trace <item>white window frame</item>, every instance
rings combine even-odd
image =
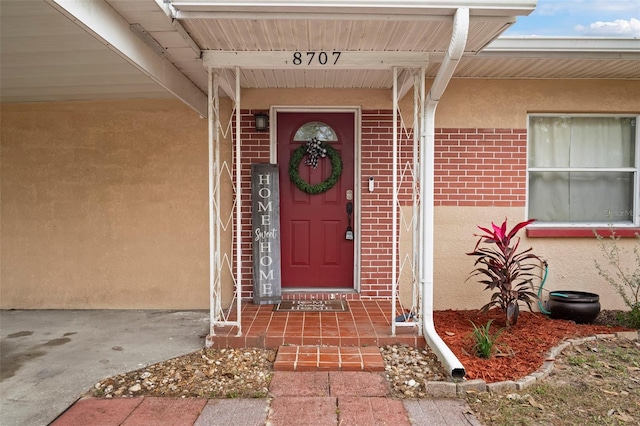
[[[591,114],[569,113],[532,113],[527,115],[527,144],[526,167],[526,188],[525,215],[529,220],[530,184],[530,173],[538,171],[581,172],[588,172],[596,170],[600,172],[630,172],[634,174],[633,180],[634,192],[632,219],[631,223],[582,222],[578,223],[572,222],[535,222],[528,226],[532,228],[538,227],[545,228],[565,228],[569,227],[580,228],[598,228],[612,226],[615,228],[635,228],[640,227],[640,115],[632,114]],[[566,117],[571,118],[575,117],[582,118],[596,117],[613,118],[634,118],[636,123],[635,140],[635,167],[609,168],[586,168],[556,167],[530,167],[529,158],[532,142],[531,137],[530,125],[532,117]]]

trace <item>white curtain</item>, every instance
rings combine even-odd
[[[632,220],[634,177],[633,171],[606,171],[601,169],[635,167],[635,120],[631,118],[605,117],[537,117],[530,118],[529,168],[547,168],[551,170],[529,171],[529,217],[542,221],[580,223],[605,222],[628,222]],[[590,171],[554,171],[553,168],[590,168]]]

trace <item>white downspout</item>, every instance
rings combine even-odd
[[[434,239],[433,235],[434,227],[434,175],[435,113],[437,105],[453,74],[460,58],[463,54],[467,39],[469,27],[469,8],[458,8],[454,17],[452,36],[449,47],[428,94],[426,103],[426,110],[422,118],[420,173],[421,203],[420,202],[421,226],[420,251],[422,255],[420,271],[422,288],[423,322],[425,337],[429,346],[438,357],[453,378],[463,378],[465,374],[465,368],[436,332],[433,322],[433,291]]]

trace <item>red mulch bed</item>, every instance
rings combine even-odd
[[[493,319],[490,331],[494,333],[505,326],[504,314],[498,310],[491,310],[485,314],[477,310],[434,311],[434,324],[438,333],[458,358],[465,368],[467,379],[482,379],[488,383],[510,380],[517,380],[539,369],[542,364],[549,349],[557,345],[563,340],[577,337],[590,336],[597,334],[608,334],[627,329],[622,328],[588,324],[577,324],[571,321],[550,319],[541,313],[521,312],[516,325],[502,331],[497,343],[498,354],[486,359],[475,356],[472,349],[474,342],[472,335],[473,327],[471,320],[479,327],[485,325],[489,319]]]

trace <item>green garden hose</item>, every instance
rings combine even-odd
[[[541,300],[541,297],[544,284],[547,278],[548,270],[548,264],[545,259],[543,262],[544,266],[544,272],[543,276],[538,292],[538,305],[540,309],[543,314],[548,315],[552,312],[546,309]]]

